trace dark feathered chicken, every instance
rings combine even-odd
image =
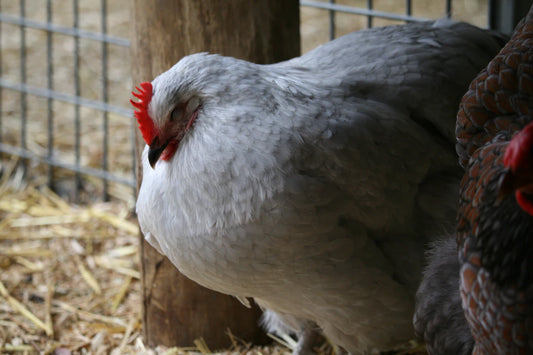
[[[457,125],[458,151],[461,163],[466,170],[461,186],[457,225],[457,240],[459,251],[459,264],[450,251],[450,241],[436,247],[432,255],[430,265],[417,295],[417,307],[415,315],[415,328],[426,340],[430,353],[447,354],[456,349],[468,354],[473,346],[473,354],[533,354],[533,124],[527,124],[533,120],[533,20],[531,11],[517,28],[511,40],[472,83],[460,106]],[[464,318],[457,316],[457,328],[447,327],[445,315],[455,314],[459,308],[459,289],[465,316],[473,338],[465,335]],[[439,282],[459,287],[440,287]],[[446,267],[438,268],[439,263]]]
[[[462,184],[458,230],[461,299],[464,311],[475,341],[474,354],[531,354],[533,349],[533,194],[533,125],[530,124],[509,142],[498,142],[492,143],[476,151],[472,157]]]

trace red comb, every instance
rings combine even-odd
[[[140,100],[136,102],[130,99],[130,103],[138,110],[134,111],[134,115],[139,125],[139,128],[146,143],[150,145],[155,137],[155,127],[154,123],[152,119],[148,113],[148,106],[152,97],[153,89],[151,82],[144,82],[140,84],[140,87],[134,88],[139,92],[132,91],[132,95]]]

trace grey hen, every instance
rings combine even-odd
[[[281,328],[302,334],[299,352],[308,351],[310,342],[306,337],[319,328],[332,342],[355,354],[395,348],[413,337],[412,318],[414,295],[420,278],[425,244],[451,226],[455,217],[460,171],[454,153],[454,123],[456,108],[471,79],[500,49],[500,40],[491,33],[466,24],[441,21],[371,29],[349,34],[292,60],[272,65],[258,65],[233,58],[199,53],[183,58],[176,65],[139,89],[136,115],[147,146],[142,156],[143,179],[136,207],[144,237],[185,275],[209,288],[244,299],[249,296],[270,312],[271,328]]]

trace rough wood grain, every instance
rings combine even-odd
[[[160,0],[154,1],[134,0],[132,4],[132,40],[131,45],[133,82],[151,81],[155,76],[169,68],[182,57],[189,54],[206,51],[235,57],[259,63],[271,63],[291,58],[300,54],[299,20],[299,6],[297,0],[261,0],[257,1],[229,0]],[[167,259],[159,254],[141,238],[141,253],[143,289],[143,316],[144,338],[147,345],[190,346],[198,337],[203,337],[212,351],[231,345],[226,332],[228,327],[238,337],[255,342],[262,342],[264,335],[257,325],[259,312],[257,308],[250,310],[231,297],[205,289],[180,274]],[[137,154],[145,144],[137,131]],[[142,175],[138,170],[139,184]]]

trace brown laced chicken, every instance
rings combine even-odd
[[[511,40],[500,53],[472,83],[460,106],[457,129],[458,145],[462,164],[466,164],[469,154],[473,151],[462,182],[458,215],[457,238],[459,247],[460,277],[460,286],[463,308],[475,341],[473,354],[531,354],[533,350],[533,125],[528,123],[533,119],[533,14],[530,12]],[[522,130],[509,141],[512,135],[525,126]]]
[[[429,266],[417,295],[417,308],[415,314],[415,329],[425,338],[430,354],[462,353],[485,354],[533,354],[533,123],[533,14],[531,9],[529,14],[517,28],[511,40],[471,84],[460,105],[456,131],[458,143],[457,149],[461,164],[466,170],[461,185],[457,225],[457,243],[459,254],[459,266],[451,247],[453,240],[438,245],[433,252]],[[464,316],[457,312],[460,308],[461,299]],[[472,337],[465,333],[468,323]],[[448,289],[439,285],[451,285]]]

